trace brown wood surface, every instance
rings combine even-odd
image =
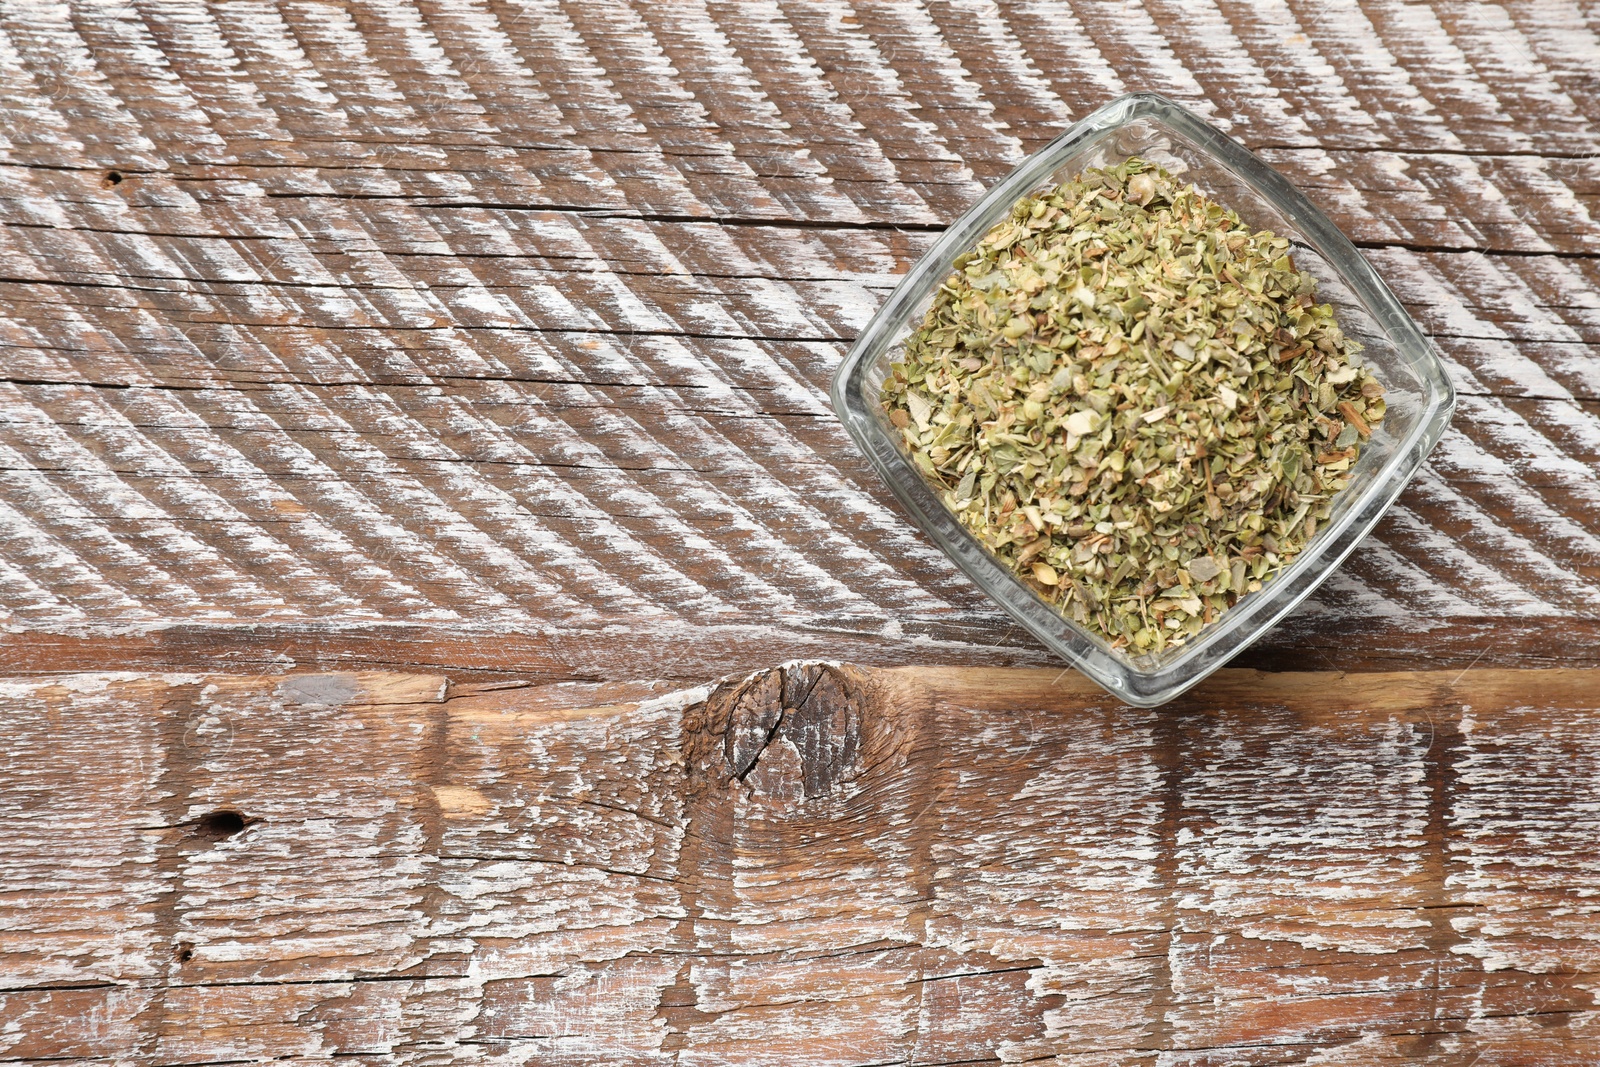
[[[1225,671],[1166,710],[1128,710],[1073,675],[1052,670],[872,669],[796,664],[688,692],[644,684],[454,685],[440,675],[83,675],[3,680],[8,742],[0,758],[0,1061],[169,1064],[227,1061],[536,1064],[1059,1064],[1578,1066],[1600,1054],[1600,672],[1565,670],[1334,675]]]
[[[1600,21],[1588,3],[1071,3],[492,3],[49,3],[0,4],[0,668],[22,673],[121,664],[193,670],[224,654],[242,668],[459,665],[520,676],[702,677],[798,654],[888,663],[1047,663],[1047,659],[906,523],[831,417],[824,386],[854,334],[932,237],[997,177],[1075,118],[1128,89],[1159,89],[1196,108],[1282,169],[1358,241],[1439,344],[1462,395],[1455,427],[1392,514],[1337,577],[1243,662],[1285,669],[1600,665],[1600,81]]]
[[[1584,1065],[1600,1062],[1600,15],[1586,0],[1486,4],[1389,0],[1010,1],[233,0],[0,0],[0,676],[0,1046],[0,1062],[497,1064],[1313,1064]],[[1236,667],[1162,710],[1126,710],[1053,664],[909,526],[832,418],[825,385],[855,334],[936,234],[1022,157],[1093,108],[1139,88],[1191,105],[1282,170],[1355,239],[1437,343],[1462,397],[1453,428],[1397,506],[1337,575]]]

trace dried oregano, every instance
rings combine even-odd
[[[1157,651],[1184,641],[1283,567],[1308,543],[1385,408],[1382,387],[1359,361],[1360,346],[1343,335],[1328,304],[1314,303],[1315,279],[1294,267],[1286,238],[1250,230],[1230,211],[1136,157],[1024,199],[968,253],[961,256],[883,386],[883,404],[918,466],[969,530],[1033,589],[1079,623],[1129,652]]]

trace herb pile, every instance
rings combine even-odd
[[[1076,622],[1130,653],[1155,652],[1183,642],[1286,565],[1308,544],[1385,408],[1382,387],[1358,360],[1359,345],[1343,336],[1329,305],[1314,302],[1315,279],[1294,267],[1286,238],[1251,230],[1233,213],[1136,157],[1024,199],[960,259],[883,385],[882,403],[918,466],[969,530],[1032,588]]]

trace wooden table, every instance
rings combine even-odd
[[[1585,1064],[1600,1060],[1600,10],[1581,0],[1490,5],[1354,0],[930,3],[429,0],[382,2],[0,2],[0,992],[0,1061],[29,1063],[938,1064]],[[1195,108],[1281,169],[1355,239],[1438,343],[1461,393],[1454,428],[1376,533],[1288,623],[1185,700],[1157,712],[1126,709],[1045,656],[913,530],[838,428],[824,389],[850,339],[939,230],[1024,155],[1095,106],[1134,88],[1162,91]]]

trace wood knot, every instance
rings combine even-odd
[[[707,746],[699,763],[702,770],[725,781],[737,779],[748,784],[753,792],[793,800],[823,797],[857,770],[862,744],[863,688],[854,672],[824,664],[798,664],[771,669],[720,686],[706,699],[703,735],[720,739],[720,746]]]

